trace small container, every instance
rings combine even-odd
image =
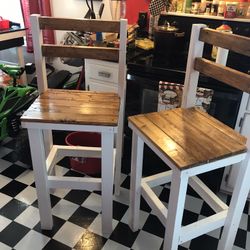
[[[203,14],[207,15],[210,15],[212,6],[212,1],[208,1],[206,2],[206,6],[205,13]]]
[[[192,4],[191,13],[194,14],[198,14],[200,6],[200,2],[193,2]]]
[[[227,18],[234,18],[236,17],[236,13],[238,4],[238,2],[226,2],[226,9],[224,13],[224,17]]]
[[[240,0],[239,4],[238,5],[236,16],[240,18],[245,18],[247,14],[249,4],[247,0]]]
[[[217,16],[218,12],[219,1],[217,0],[213,0],[211,10],[211,15],[216,16]]]
[[[204,14],[206,9],[206,0],[201,0],[199,11],[200,14]]]
[[[228,24],[227,26],[226,22],[222,22],[224,23],[220,26],[216,28],[217,31],[229,33],[233,33],[232,30],[232,29]],[[218,47],[217,46],[213,46],[212,49],[211,58],[215,60],[217,56]]]
[[[226,2],[224,1],[219,1],[218,11],[217,16],[224,16],[224,14],[226,6]]]
[[[248,1],[249,5],[246,13],[246,18],[250,18],[250,1]]]

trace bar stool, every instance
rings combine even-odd
[[[28,130],[39,208],[42,229],[51,229],[53,225],[49,192],[50,189],[59,188],[95,190],[102,190],[102,230],[104,235],[109,234],[112,230],[112,210],[113,180],[115,161],[118,166],[121,160],[124,104],[126,85],[126,58],[127,20],[115,21],[109,21],[78,19],[43,17],[36,15],[32,15],[31,19],[37,77],[40,95],[37,99],[23,115],[21,118],[22,126]],[[102,60],[114,61],[118,62],[118,93],[102,93],[87,91],[68,90],[48,89],[47,82],[45,64],[45,57],[59,57],[86,58]],[[42,33],[42,29],[96,32],[106,32],[119,33],[120,37],[120,44],[119,48],[76,46],[43,44]],[[101,158],[101,178],[55,176],[53,169],[56,163],[66,156],[77,157],[90,157]],[[82,131],[101,133],[101,147],[97,148],[93,147],[65,146],[53,145],[51,130]],[[114,145],[114,136],[116,135],[116,149]]]
[[[199,72],[250,94],[250,75],[238,71],[225,66],[220,63],[226,58],[218,55],[226,54],[228,49],[238,53],[250,56],[250,38],[240,36],[232,34],[224,34],[208,28],[201,24],[194,24],[192,29],[182,103],[182,108],[163,111],[129,117],[129,126],[133,130],[131,172],[130,210],[129,223],[133,231],[138,230],[138,222],[141,194],[165,227],[164,250],[176,250],[178,245],[211,231],[224,226],[223,233],[219,243],[218,249],[228,250],[232,248],[241,216],[250,186],[249,180],[250,176],[250,141],[235,131],[209,115],[194,107]],[[229,166],[237,163],[242,163],[237,165],[239,172],[229,207],[216,196],[196,175],[220,168]],[[182,227],[182,222],[185,199],[188,183],[213,210],[216,214]],[[145,143],[150,148],[169,166],[171,170],[142,178],[143,147]],[[170,196],[167,209],[152,190],[152,187],[164,184],[171,181]],[[219,47],[217,62],[210,61],[202,58],[204,42]]]

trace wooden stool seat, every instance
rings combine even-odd
[[[117,126],[118,122],[120,101],[118,94],[114,93],[103,93],[87,91],[70,90],[72,91],[65,90],[49,89],[46,92],[42,93],[22,116],[22,122],[52,123],[72,124],[85,125]]]
[[[226,156],[230,156],[247,151],[246,144],[246,138],[227,126],[206,113],[201,111],[197,108],[193,108],[185,109],[179,108],[177,109],[145,114],[129,117],[129,122],[143,134],[154,145],[173,162],[176,167],[180,169],[185,169],[197,166],[198,165],[214,161]]]
[[[66,18],[44,17],[37,15],[31,15],[31,24],[39,96],[26,112],[21,116],[22,127],[27,128],[29,139],[37,194],[41,228],[47,230],[51,230],[53,226],[53,220],[51,208],[50,191],[54,189],[61,188],[94,191],[101,191],[102,234],[108,237],[113,230],[113,183],[116,188],[116,194],[119,190],[123,137],[124,111],[126,84],[126,57],[127,35],[127,20],[111,21]],[[68,90],[48,89],[48,81],[46,71],[46,57],[59,57],[102,60],[116,62],[118,67],[118,76],[115,82],[117,86],[117,93],[98,92],[67,89]],[[42,33],[43,29],[57,31],[76,31],[86,33],[107,32],[119,35],[119,48],[107,48],[105,44],[98,46],[55,44],[44,44]],[[55,166],[65,157],[100,158],[101,165],[101,177],[85,176],[81,177],[71,176],[63,176],[55,171]],[[60,145],[54,144],[52,130],[74,131],[100,134],[101,141],[99,146],[93,146],[85,141],[84,146]]]
[[[228,250],[232,248],[244,206],[250,187],[250,136],[248,131],[243,136],[229,127],[208,114],[196,108],[196,95],[200,73],[229,85],[250,95],[250,74],[226,66],[226,62],[228,50],[250,57],[250,38],[216,31],[208,28],[202,24],[193,24],[189,46],[189,50],[184,84],[180,108],[129,117],[129,126],[133,131],[131,160],[130,203],[129,225],[134,232],[139,229],[140,198],[143,197],[154,213],[165,227],[165,232],[163,250],[177,250],[179,245],[219,228],[224,227],[217,250]],[[238,174],[229,206],[224,202],[204,183],[199,179],[199,175],[226,167],[238,168]],[[188,184],[215,213],[185,226],[182,222]],[[166,170],[149,176],[142,176],[144,147],[145,143],[166,165]],[[169,199],[166,205],[155,193],[153,188],[171,182]],[[204,43],[218,47],[216,62],[203,58]],[[211,172],[216,175],[216,172]]]

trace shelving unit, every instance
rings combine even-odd
[[[243,22],[250,23],[250,19],[244,18],[226,18],[218,16],[207,15],[195,14],[191,14],[180,12],[167,12],[166,15],[180,16],[196,18],[205,19],[223,20],[227,21],[236,22]]]

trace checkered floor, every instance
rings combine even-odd
[[[38,208],[35,187],[26,131],[22,131],[17,139],[8,138],[2,142],[0,149],[0,250],[11,249],[24,250],[37,249],[56,249],[60,250],[73,249],[86,249],[90,250],[107,249],[135,249],[150,250],[161,249],[163,242],[164,228],[159,221],[152,213],[146,203],[142,199],[140,218],[140,231],[133,233],[128,226],[129,166],[129,159],[124,161],[124,169],[122,185],[122,191],[120,197],[114,197],[113,231],[108,238],[103,237],[101,231],[101,215],[100,204],[101,200],[100,193],[96,192],[63,190],[57,190],[51,195],[52,209],[54,221],[54,228],[50,231],[42,231],[40,228]],[[205,217],[212,213],[211,209],[195,194],[189,191],[186,202],[183,224],[187,224]],[[235,243],[234,250],[250,249],[250,211],[249,202],[247,202],[245,207],[240,226]],[[207,249],[212,250],[217,249],[218,240],[220,236],[220,230],[216,230],[209,234],[195,239],[180,246],[179,249],[205,250]],[[57,173],[63,175],[82,175],[69,169],[69,164],[68,159],[63,159],[57,167]],[[167,201],[169,195],[169,191],[167,187],[160,186],[155,191],[163,201]],[[221,194],[222,199],[228,202],[231,197]]]

